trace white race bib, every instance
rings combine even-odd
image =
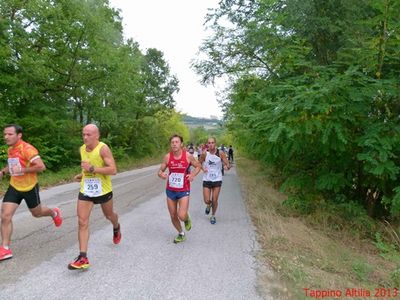
[[[215,180],[217,177],[216,171],[212,169],[208,172],[208,175],[210,179],[211,180]]]
[[[169,186],[173,188],[183,188],[184,182],[184,174],[182,173],[171,173],[169,176]]]
[[[84,192],[83,194],[90,197],[96,197],[101,195],[102,191],[102,186],[100,178],[85,178],[84,183]]]
[[[11,176],[21,176],[24,174],[21,172],[14,172],[14,169],[22,170],[22,167],[19,158],[8,158],[8,169]]]
[[[210,180],[212,180],[216,179],[218,175],[220,172],[220,171],[217,164],[211,164],[213,165],[209,165],[208,174],[208,178],[209,176]]]

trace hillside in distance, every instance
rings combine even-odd
[[[207,129],[215,129],[219,127],[221,125],[222,121],[216,118],[201,118],[184,115],[183,118],[183,122],[189,127],[198,127],[202,126]]]

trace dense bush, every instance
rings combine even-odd
[[[156,49],[148,49],[145,54],[141,52],[137,43],[132,40],[125,41],[122,32],[122,21],[118,12],[111,8],[106,0],[82,1],[78,0],[64,1],[49,1],[43,0],[21,1],[5,0],[0,2],[0,123],[20,123],[25,129],[24,138],[38,148],[48,168],[54,171],[77,164],[79,160],[78,147],[82,144],[81,129],[85,124],[95,123],[99,126],[102,139],[111,145],[117,158],[122,158],[126,155],[135,156],[151,155],[168,141],[168,136],[160,128],[168,126],[169,130],[179,132],[182,128],[182,122],[179,115],[175,116],[173,123],[161,123],[157,114],[173,115],[174,103],[173,96],[178,90],[178,79],[172,74],[162,52]],[[0,152],[1,158],[4,162],[4,153]]]
[[[333,202],[339,195],[342,200],[363,204],[370,216],[390,215],[394,217],[400,215],[400,188],[398,183],[400,162],[400,91],[399,87],[400,69],[400,2],[375,0],[367,1],[352,0],[344,1],[329,0],[249,1],[224,0],[209,17],[210,27],[214,29],[214,35],[204,42],[202,50],[209,57],[195,64],[197,71],[203,75],[204,82],[211,82],[218,76],[229,76],[232,82],[227,104],[227,119],[237,142],[244,150],[277,169],[284,177],[283,189],[290,195],[288,202],[307,213],[321,197]]]

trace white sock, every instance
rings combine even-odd
[[[4,249],[9,250],[9,246],[7,245],[8,246],[3,246]]]
[[[185,232],[183,231],[179,233],[179,235],[184,236],[185,234]]]

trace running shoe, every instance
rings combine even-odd
[[[191,231],[190,230],[192,226],[192,224],[191,219],[189,214],[188,215],[188,216],[187,220],[183,223],[185,224],[185,228],[187,231]]]
[[[68,265],[68,269],[73,270],[86,269],[90,267],[89,261],[87,257],[83,257],[79,255],[75,260],[76,261],[72,262]]]
[[[12,251],[10,249],[6,249],[2,246],[0,246],[0,261],[1,261],[12,258],[13,254],[12,256]]]
[[[121,240],[122,235],[121,234],[121,228],[120,224],[118,224],[118,228],[117,229],[113,229],[113,243],[115,244],[119,244]]]
[[[60,227],[63,221],[63,220],[62,216],[61,211],[60,209],[56,207],[56,208],[53,209],[53,213],[54,211],[56,214],[55,218],[54,216],[53,219],[54,223],[56,227]]]
[[[211,224],[215,224],[216,223],[216,219],[215,216],[211,216],[210,218],[210,222]]]
[[[175,244],[185,241],[186,238],[184,234],[179,233],[177,236],[176,238],[175,236],[174,243],[177,243]]]
[[[211,204],[209,204],[206,206],[205,213],[207,216],[210,212],[211,208]]]

